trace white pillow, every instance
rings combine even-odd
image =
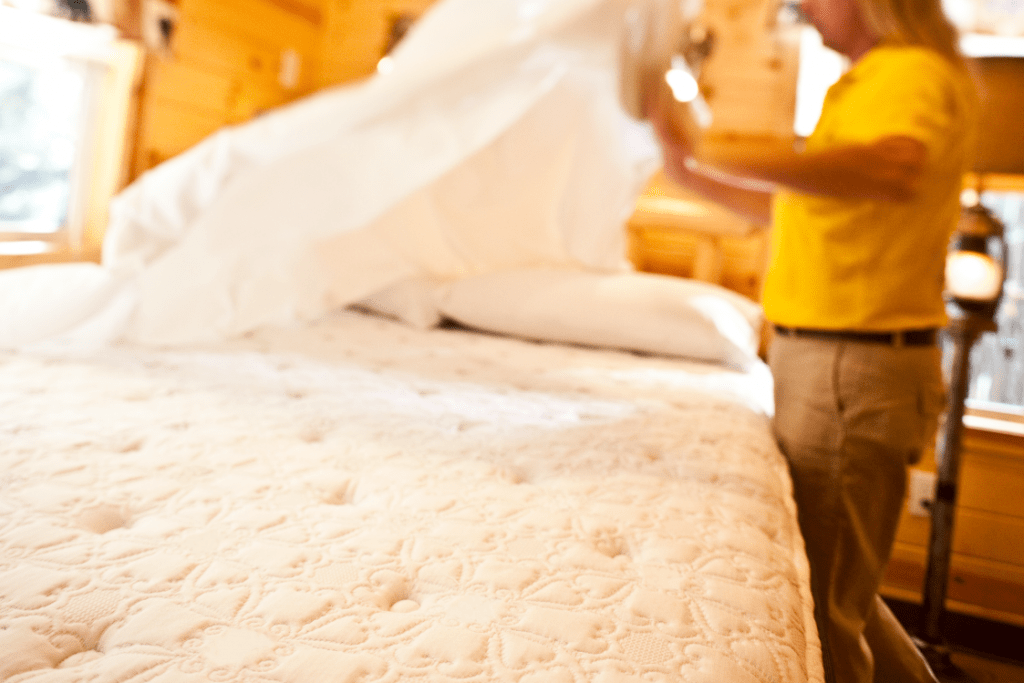
[[[742,367],[756,361],[762,317],[761,306],[739,294],[713,284],[670,276],[631,272],[610,274],[559,270],[524,269],[475,276],[450,283],[440,290],[439,307],[442,314],[467,326],[493,332],[532,339],[621,349],[725,363]]]
[[[442,318],[436,304],[438,282],[428,277],[412,277],[394,283],[350,305],[354,308],[394,318],[418,329],[427,329],[438,326]]]

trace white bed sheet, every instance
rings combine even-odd
[[[441,0],[428,11],[394,53],[392,72],[325,90],[240,125],[223,128],[185,152],[142,175],[113,200],[101,264],[84,273],[57,266],[0,273],[0,349],[61,336],[88,322],[90,338],[162,345],[214,342],[267,325],[308,321],[414,276],[449,280],[521,267],[554,267],[619,272],[627,269],[623,227],[660,154],[649,129],[630,119],[619,107],[616,50],[623,14],[634,0]]]
[[[610,351],[530,343],[453,329],[414,330],[380,318],[345,312],[304,328],[268,328],[229,342],[189,349],[112,347],[91,351],[0,354],[0,681],[23,682],[486,681],[600,682],[647,681],[821,683],[822,673],[804,558],[786,467],[769,432],[770,378],[764,366],[743,371]]]

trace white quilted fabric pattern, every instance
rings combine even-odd
[[[671,681],[756,683],[822,681],[803,556],[785,467],[758,404],[767,387],[766,376],[617,353],[534,344],[452,330],[417,331],[348,312],[308,329],[266,331],[227,345],[187,351],[120,349],[75,354],[6,354],[0,360],[0,680],[15,682],[483,682],[605,683]]]

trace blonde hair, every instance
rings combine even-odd
[[[957,65],[965,65],[965,59],[959,47],[959,32],[946,16],[939,0],[859,0],[863,13],[869,24],[883,40],[904,44],[921,46],[933,49]]]

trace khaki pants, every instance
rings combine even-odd
[[[827,680],[837,683],[935,681],[918,649],[877,597],[876,593],[891,552],[907,482],[907,465],[917,462],[925,445],[932,439],[944,398],[940,351],[933,347],[893,347],[877,344],[776,337],[768,356],[775,382],[776,412],[774,422],[776,437],[790,465],[801,528],[806,543]]]

